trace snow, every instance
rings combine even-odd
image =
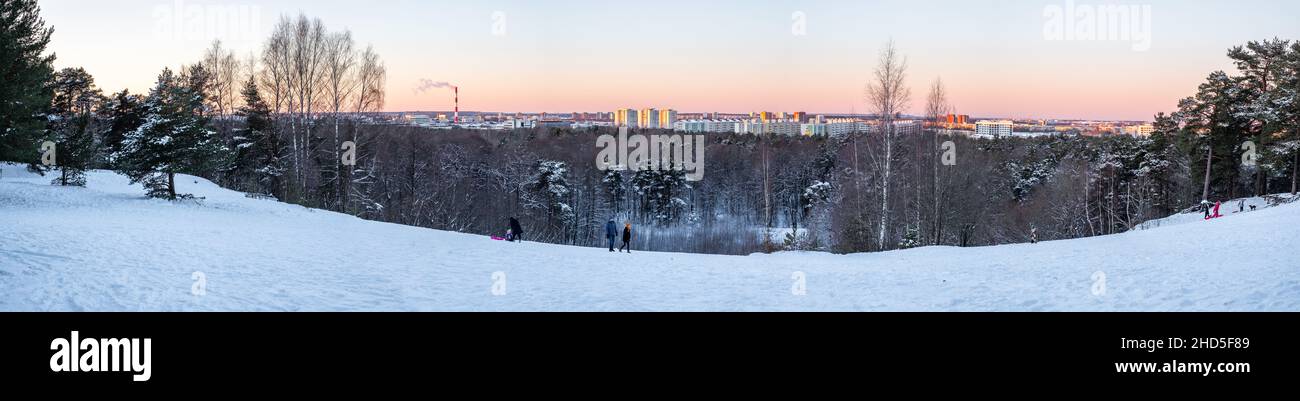
[[[1105,237],[980,248],[933,247],[874,254],[839,255],[797,252],[770,255],[726,256],[638,252],[622,255],[601,249],[493,241],[485,237],[365,221],[349,216],[248,197],[194,177],[177,176],[179,190],[204,199],[177,203],[144,198],[142,189],[113,172],[88,171],[89,188],[59,188],[15,165],[2,165],[0,189],[0,310],[12,311],[888,311],[1300,311],[1300,267],[1294,251],[1300,243],[1300,201],[1207,221],[1179,216],[1156,227]],[[504,294],[493,295],[496,272],[504,272]],[[795,295],[796,277],[806,277],[806,295]],[[1105,275],[1105,292],[1093,278]],[[200,277],[207,287],[195,292]]]

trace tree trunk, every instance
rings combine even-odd
[[[1297,151],[1293,158],[1293,166],[1292,183],[1291,194],[1296,196],[1297,192],[1297,165],[1300,165],[1300,151]]]
[[[882,203],[878,241],[879,250],[885,250],[886,235],[888,220],[889,191],[892,162],[892,121],[887,119],[886,125],[883,130],[885,134],[885,153],[884,168],[882,184]]]
[[[1206,168],[1203,186],[1203,201],[1208,202],[1209,196],[1213,150],[1213,141],[1209,141],[1206,163]]]
[[[932,190],[933,204],[934,234],[933,245],[939,245],[940,239],[940,217],[940,201],[939,178],[939,164],[942,162],[938,139],[939,132],[936,129],[933,133],[932,149],[933,159],[933,173]]]
[[[1256,161],[1256,187],[1255,196],[1263,196],[1266,191],[1266,180],[1263,174],[1263,168]]]
[[[1087,224],[1089,232],[1089,236],[1095,236],[1096,234],[1090,212],[1090,201],[1091,203],[1090,194],[1090,177],[1089,166],[1084,166],[1084,181],[1085,195],[1083,204],[1085,211],[1085,223]]]
[[[772,228],[770,198],[770,188],[769,167],[767,138],[764,138],[762,162],[763,167],[764,203],[764,212],[765,228]]]
[[[335,190],[337,193],[335,196],[336,210],[346,213],[346,208],[344,207],[344,197],[343,170],[347,167],[343,165],[341,155],[341,147],[338,114],[338,108],[336,104],[333,117],[334,133],[334,150],[335,156],[333,162],[335,167],[334,178],[336,181]]]
[[[177,196],[175,186],[175,173],[171,172],[168,172],[168,184],[169,200],[176,200]]]

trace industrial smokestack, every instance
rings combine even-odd
[[[454,107],[453,122],[458,125],[459,122],[459,99],[458,90],[459,90],[458,86],[453,86],[455,100],[454,98]]]

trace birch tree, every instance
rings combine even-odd
[[[883,158],[880,163],[882,167],[880,186],[881,190],[881,208],[878,241],[878,248],[885,250],[889,219],[889,193],[891,182],[893,151],[893,139],[896,129],[895,122],[898,114],[904,112],[910,100],[910,89],[906,84],[907,60],[896,49],[891,39],[880,53],[873,80],[867,85],[866,94],[868,108],[878,116],[879,128],[877,132],[882,135],[883,145]]]

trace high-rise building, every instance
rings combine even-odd
[[[947,125],[951,126],[956,125],[965,125],[969,124],[969,116],[967,115],[948,114],[946,117],[946,121]]]
[[[642,109],[638,114],[638,127],[643,128],[660,128],[660,114],[659,110],[652,108],[648,108],[646,109]]]
[[[665,129],[670,129],[674,127],[678,119],[677,115],[677,111],[672,109],[667,109],[665,110],[659,111],[659,118],[658,127]]]
[[[637,110],[625,108],[626,109],[620,109],[615,112],[613,118],[615,127],[627,127],[634,128],[638,127],[638,114]]]

